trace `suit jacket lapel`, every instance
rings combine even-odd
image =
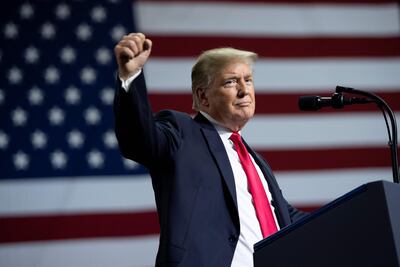
[[[233,172],[224,146],[220,137],[212,124],[203,116],[199,113],[194,119],[201,125],[201,130],[208,145],[210,151],[214,158],[221,173],[235,207],[236,211],[235,217],[237,217],[237,222],[239,222],[238,214],[236,189]],[[259,157],[247,144],[244,140],[243,140],[250,154],[251,154],[262,171],[267,182],[273,199],[272,205],[275,207],[275,213],[279,224],[282,228],[290,223],[290,216],[287,211],[285,206],[285,202],[279,188],[271,169],[266,162]]]
[[[195,118],[196,121],[200,123],[202,127],[201,129],[208,145],[210,151],[213,156],[222,175],[232,200],[234,204],[237,212],[237,201],[236,190],[233,172],[230,164],[229,159],[222,141],[218,133],[215,129],[213,125],[203,116],[199,113]]]

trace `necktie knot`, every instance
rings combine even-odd
[[[240,134],[237,132],[233,132],[229,139],[235,144],[242,143],[242,140]]]

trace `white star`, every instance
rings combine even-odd
[[[8,72],[8,79],[11,85],[12,84],[18,84],[22,82],[23,78],[23,72],[18,68],[14,66]]]
[[[118,26],[115,26],[111,29],[111,33],[110,34],[113,40],[116,42],[120,41],[120,40],[127,32],[127,30],[121,25],[116,25]]]
[[[93,68],[89,67],[86,67],[82,69],[80,73],[80,77],[83,83],[86,84],[93,84],[97,77],[97,73],[96,72]]]
[[[67,155],[63,152],[59,150],[55,150],[57,151],[52,152],[50,156],[50,160],[52,165],[54,169],[63,169],[65,168],[68,161],[68,159]]]
[[[117,147],[117,140],[114,131],[110,130],[109,130],[103,134],[103,141],[106,147],[110,149],[113,149]]]
[[[44,23],[46,24],[43,24],[40,30],[40,34],[41,34],[43,39],[53,39],[56,33],[55,27],[52,23],[48,22]]]
[[[124,158],[121,159],[123,159],[123,163],[126,169],[131,170],[136,168],[140,165],[138,163],[132,160]]]
[[[114,89],[109,87],[106,87],[100,91],[100,99],[102,100],[103,104],[108,105],[112,105],[114,100]]]
[[[106,18],[107,17],[106,10],[101,6],[95,6],[91,11],[91,16],[92,20],[99,23],[103,22]]]
[[[48,113],[48,118],[51,124],[54,125],[60,125],[64,122],[65,116],[65,115],[63,110],[56,106],[52,108],[51,108]]]
[[[66,102],[71,105],[74,105],[79,103],[81,99],[81,94],[79,90],[75,87],[71,86],[70,87],[66,89],[64,96]]]
[[[1,131],[0,132],[0,149],[1,149],[5,150],[8,146],[9,140],[8,135]]]
[[[61,50],[60,55],[61,61],[66,64],[69,64],[75,61],[76,59],[76,53],[75,49],[71,48],[70,46],[66,46]]]
[[[58,5],[57,6],[55,12],[58,19],[64,20],[70,17],[70,8],[67,4],[63,3],[62,3]]]
[[[5,94],[3,89],[0,89],[0,105],[2,105],[4,103],[5,99]]]
[[[28,115],[26,111],[19,107],[18,107],[12,111],[11,114],[11,118],[15,126],[23,126],[26,124],[28,117]]]
[[[91,168],[100,168],[103,166],[104,162],[104,155],[100,152],[97,150],[91,150],[87,155],[87,159],[88,163]]]
[[[25,51],[25,55],[24,55],[26,63],[32,63],[30,64],[36,63],[39,59],[39,50],[36,48],[32,46],[29,46]]]
[[[24,170],[28,168],[29,166],[30,159],[28,155],[25,153],[21,151],[18,151],[17,153],[13,155],[13,159],[15,167],[18,170]]]
[[[28,99],[31,105],[39,105],[43,103],[44,95],[43,91],[40,89],[36,87],[34,87],[28,91]]]
[[[3,31],[6,39],[13,39],[17,37],[19,33],[19,32],[18,28],[16,24],[12,22],[5,24]]]
[[[82,41],[86,41],[90,39],[92,35],[92,31],[91,27],[87,24],[86,23],[82,23],[77,27],[76,34],[78,39]]]
[[[67,134],[67,141],[70,147],[73,148],[78,148],[82,147],[83,144],[85,139],[84,135],[79,131],[75,129],[73,130]]]
[[[29,19],[34,15],[34,11],[32,5],[28,3],[24,3],[20,8],[20,15],[22,19]]]
[[[102,47],[96,51],[95,57],[98,63],[104,65],[109,64],[112,58],[112,55],[109,49]]]
[[[89,108],[85,110],[84,115],[85,120],[88,125],[94,125],[98,124],[101,118],[101,113],[97,108],[93,107],[89,107]]]
[[[47,137],[45,133],[39,130],[34,130],[36,131],[31,134],[31,138],[32,146],[36,149],[44,149],[47,144]]]
[[[60,74],[58,69],[53,66],[49,66],[51,67],[46,68],[44,72],[44,77],[45,81],[49,84],[54,84],[58,82],[60,78]]]

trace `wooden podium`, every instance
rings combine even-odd
[[[383,181],[378,181],[362,185],[328,204],[299,221],[282,229],[275,234],[255,244],[254,249],[254,267],[359,267],[400,267],[400,184]]]

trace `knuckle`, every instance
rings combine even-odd
[[[119,52],[124,48],[120,45],[116,45],[114,49],[115,52]]]
[[[132,40],[134,40],[136,42],[141,42],[141,38],[138,36],[132,36]]]
[[[129,40],[128,45],[131,49],[136,50],[137,49],[137,45],[134,41],[130,41]]]

